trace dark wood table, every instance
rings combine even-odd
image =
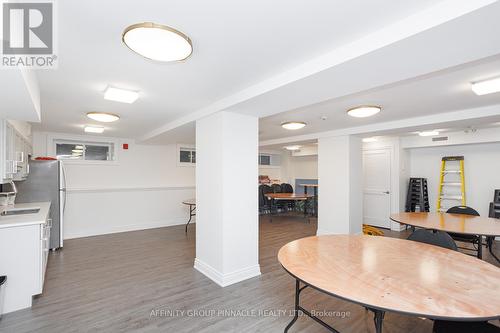
[[[317,184],[299,184],[299,186],[303,186],[304,188],[304,193],[307,194],[308,194],[308,189],[309,187],[313,188],[313,192],[314,196],[313,201],[314,212],[314,216],[317,217],[318,212],[317,211],[317,207],[318,207],[317,203],[318,195],[318,191],[319,185]]]
[[[187,233],[187,229],[189,224],[191,221],[193,216],[196,216],[195,209],[196,211],[196,199],[192,198],[194,199],[189,199],[182,202],[182,204],[189,206],[189,219],[185,227],[185,233]]]
[[[273,201],[271,206],[275,206],[275,202],[278,201],[304,201],[304,218],[307,218],[307,201],[312,198],[313,198],[313,195],[307,194],[285,193],[268,193],[264,195]],[[272,210],[271,208],[271,216],[273,215]],[[272,217],[271,220],[272,222]]]
[[[475,235],[488,237],[492,240],[496,237],[500,236],[500,220],[493,218],[460,214],[440,213],[418,212],[406,212],[389,215],[391,220],[402,224],[432,230],[436,230],[467,235]],[[489,250],[491,255],[498,261],[500,261],[493,252],[492,247],[493,242],[490,241]],[[479,257],[482,257],[482,245],[478,246]]]
[[[364,306],[374,313],[376,332],[381,333],[384,315],[386,311],[433,319],[457,321],[484,321],[500,319],[500,269],[486,262],[459,252],[427,244],[397,238],[357,235],[328,235],[308,237],[293,241],[282,247],[278,254],[278,260],[286,271],[295,278],[295,316],[285,329],[286,333],[295,322],[300,312],[304,313],[333,332],[339,332],[300,305],[300,294],[305,288],[310,287],[332,296]]]

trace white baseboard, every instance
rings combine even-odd
[[[89,229],[73,233],[71,231],[64,235],[64,240],[78,238],[94,236],[117,233],[132,231],[144,230],[165,227],[186,224],[187,220],[185,217],[172,218],[174,219],[155,221],[127,225],[111,226],[101,226],[98,228]],[[196,222],[191,222],[190,225],[195,223]]]
[[[195,257],[194,268],[209,278],[221,287],[225,287],[242,281],[251,278],[261,275],[259,264],[255,265],[239,270],[229,273],[224,274],[215,269],[209,265],[196,258]]]
[[[317,231],[316,235],[318,236],[325,235],[332,235],[337,233],[324,229],[322,229],[318,228]]]
[[[317,229],[317,231],[316,236],[327,235],[331,235],[348,234],[346,233],[342,233],[326,230],[328,229]],[[363,233],[362,229],[361,231],[353,232],[349,232],[349,234],[355,235],[359,235],[363,234]]]

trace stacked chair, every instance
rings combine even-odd
[[[427,183],[427,178],[410,178],[409,183],[406,202],[405,209],[406,212],[415,212],[418,206],[420,212],[429,212],[429,201]]]

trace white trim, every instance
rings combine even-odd
[[[281,169],[281,166],[271,165],[259,165],[259,169]]]
[[[126,225],[122,225],[110,227],[106,227],[102,225],[99,225],[98,228],[92,229],[85,229],[85,231],[72,234],[66,234],[63,240],[78,238],[95,236],[125,232],[145,230],[149,229],[160,228],[171,226],[180,225],[185,225],[187,221],[186,216],[181,217],[175,217],[167,220],[153,221],[146,223],[141,223]],[[190,224],[195,223],[191,222]]]
[[[211,266],[202,261],[195,257],[194,268],[206,276],[220,286],[225,287],[242,281],[251,278],[261,275],[260,265],[255,265],[242,269],[229,273],[224,274],[220,272]]]
[[[66,193],[94,193],[111,192],[115,192],[150,191],[160,191],[183,190],[195,190],[195,186],[170,186],[168,187],[133,187],[125,188],[127,187],[119,188],[68,188]]]

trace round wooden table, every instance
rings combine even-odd
[[[299,310],[336,333],[336,330],[300,306],[300,292],[307,287],[311,287],[332,296],[359,304],[374,312],[376,331],[382,333],[382,321],[386,311],[435,319],[462,321],[486,321],[500,318],[500,269],[488,263],[452,250],[417,242],[394,238],[358,235],[329,235],[309,237],[290,242],[280,249],[278,258],[284,269],[296,279],[295,302],[295,316],[285,329],[285,333],[297,320]]]
[[[394,221],[402,224],[426,229],[470,235],[476,235],[489,237],[492,239],[500,235],[500,220],[493,218],[460,214],[439,213],[419,212],[404,212],[390,215],[390,219]],[[491,244],[488,247],[491,255],[498,261],[498,259],[492,250],[492,242],[488,242]],[[482,257],[482,246],[478,246],[479,257]]]
[[[187,229],[189,224],[191,221],[193,216],[196,216],[195,209],[196,211],[196,199],[192,198],[194,199],[189,199],[182,202],[182,204],[189,206],[189,219],[185,227],[185,233],[187,233]]]

